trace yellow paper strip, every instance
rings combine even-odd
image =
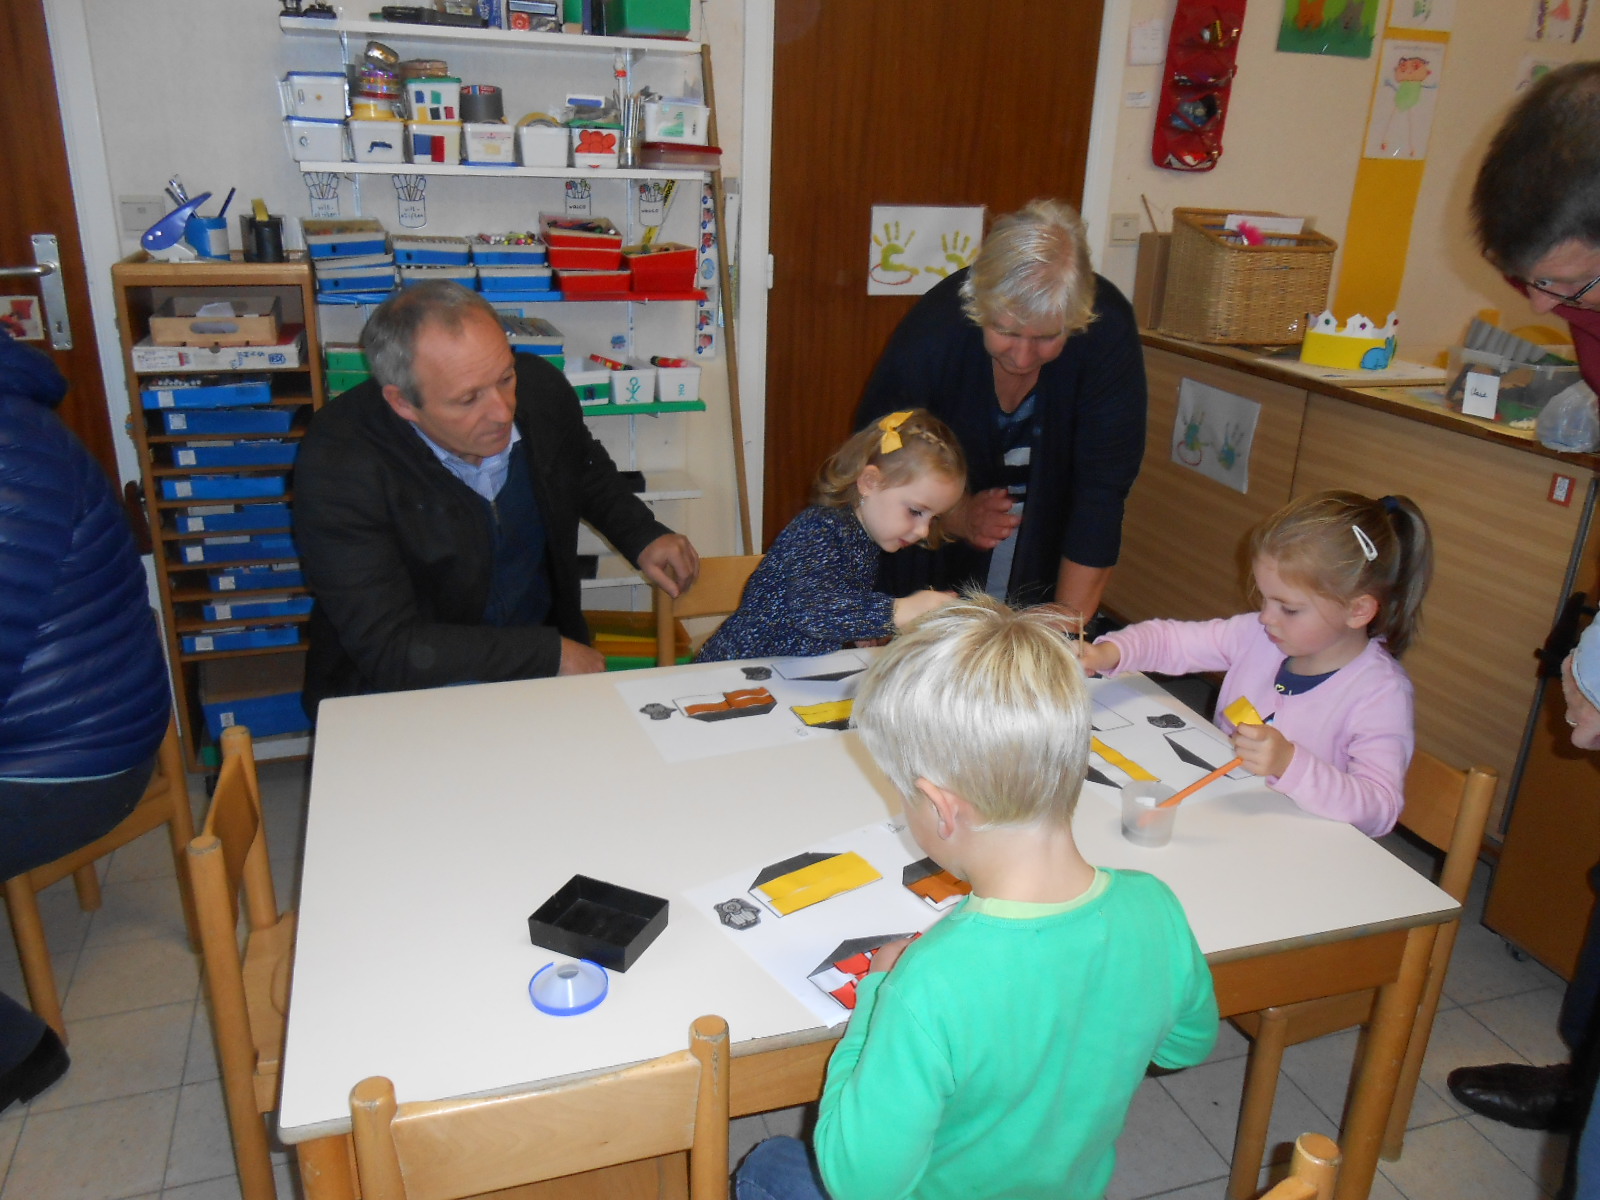
[[[1260,725],[1265,723],[1259,712],[1247,697],[1241,696],[1223,709],[1223,713],[1236,726],[1246,724],[1255,724]]]
[[[846,852],[768,881],[756,889],[781,916],[882,878],[881,874],[856,852]]]
[[[1118,751],[1113,749],[1097,738],[1091,737],[1091,748],[1108,762],[1122,770],[1135,780],[1148,781],[1158,781],[1158,777]]]

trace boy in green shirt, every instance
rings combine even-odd
[[[1214,1043],[1218,1021],[1211,976],[1178,902],[1164,883],[1144,873],[1094,868],[1079,853],[1070,826],[1089,750],[1091,705],[1081,668],[1046,611],[1018,612],[977,594],[937,609],[895,640],[870,667],[854,703],[854,720],[870,752],[904,797],[906,819],[918,845],[939,864],[972,884],[973,893],[917,941],[882,947],[861,984],[848,1028],[830,1062],[814,1137],[815,1166],[794,1139],[769,1139],[752,1152],[738,1173],[738,1200],[988,1197],[1101,1200],[1114,1168],[1114,1145],[1146,1066],[1187,1067],[1202,1060]]]

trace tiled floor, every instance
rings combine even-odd
[[[105,902],[98,914],[80,914],[68,882],[44,894],[42,906],[70,1031],[73,1066],[64,1079],[30,1103],[0,1113],[0,1200],[109,1200],[159,1196],[171,1200],[234,1200],[238,1195],[212,1046],[194,959],[187,950],[163,832],[158,832],[113,855],[103,868]],[[1560,1180],[1566,1140],[1517,1130],[1465,1114],[1444,1089],[1444,1077],[1453,1066],[1510,1060],[1544,1063],[1566,1057],[1554,1030],[1562,983],[1550,971],[1512,957],[1499,938],[1475,922],[1483,886],[1480,878],[1472,914],[1461,932],[1401,1161],[1384,1164],[1372,1194],[1375,1200],[1531,1200],[1553,1194]],[[1243,1070],[1244,1040],[1227,1027],[1210,1061],[1192,1070],[1146,1080],[1131,1111],[1108,1200],[1221,1200]],[[1355,1039],[1342,1033],[1288,1051],[1271,1136],[1282,1144],[1303,1130],[1335,1134]],[[280,904],[292,901],[304,806],[305,767],[266,763],[261,773]],[[768,1133],[798,1133],[807,1115],[799,1109],[741,1119],[732,1131],[734,1161]],[[21,999],[25,994],[10,940],[0,936],[0,988]],[[274,1154],[281,1200],[299,1196],[291,1159],[281,1150]]]

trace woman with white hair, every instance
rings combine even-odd
[[[937,551],[912,549],[885,560],[881,584],[894,596],[929,587],[947,590],[973,585],[1016,603],[1057,602],[1092,618],[1119,554],[1124,503],[1143,458],[1147,397],[1140,340],[1132,308],[1115,286],[1091,271],[1082,219],[1073,208],[1056,200],[1038,200],[996,220],[974,263],[941,281],[917,303],[895,331],[869,381],[856,415],[857,428],[899,409],[924,407],[954,429],[968,458],[970,494],[945,522],[959,540]]]

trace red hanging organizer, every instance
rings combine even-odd
[[[1179,0],[1171,28],[1168,53],[1152,142],[1152,159],[1156,166],[1180,171],[1206,171],[1214,168],[1223,151],[1222,138],[1236,66],[1236,53],[1247,0]]]

